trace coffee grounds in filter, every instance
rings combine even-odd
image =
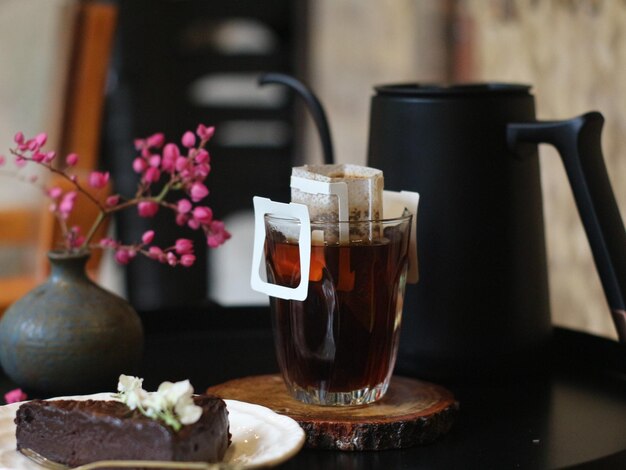
[[[372,168],[349,164],[335,164],[333,165],[308,165],[292,168],[292,176],[327,183],[343,182],[347,184],[349,215],[349,221],[381,220],[383,216],[382,209],[382,198],[384,183],[382,171]],[[291,193],[291,201],[307,205],[311,222],[340,222],[338,198],[336,195],[305,192],[292,186]]]

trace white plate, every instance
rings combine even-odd
[[[295,455],[304,444],[305,434],[297,422],[290,418],[276,413],[266,407],[233,400],[225,400],[229,414],[230,431],[232,435],[232,443],[227,452],[224,461],[239,464],[249,468],[272,466],[283,462]],[[42,467],[38,466],[16,451],[15,427],[14,420],[16,411],[21,403],[16,403],[0,407],[0,468],[15,470],[41,470]],[[80,400],[91,399],[110,399],[111,395],[107,393],[68,397],[60,397]]]

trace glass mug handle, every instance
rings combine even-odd
[[[251,286],[253,290],[275,297],[287,300],[305,300],[308,292],[309,271],[310,265],[311,245],[310,219],[307,205],[301,204],[275,202],[263,197],[255,196],[253,200],[255,216],[255,225],[253,255],[251,271]],[[261,264],[263,260],[265,238],[266,238],[264,215],[271,214],[294,218],[300,220],[299,249],[300,269],[301,273],[299,286],[293,288],[282,286],[264,281],[260,275]]]

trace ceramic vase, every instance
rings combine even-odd
[[[89,253],[70,254],[62,252],[50,252],[51,273],[47,280],[9,307],[0,321],[0,362],[6,374],[23,389],[46,394],[77,394],[98,391],[114,390],[120,373],[131,374],[137,370],[143,350],[143,331],[140,318],[130,304],[120,297],[100,287],[89,279],[85,268]]]

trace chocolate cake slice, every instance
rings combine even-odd
[[[99,460],[150,460],[218,462],[222,460],[230,442],[228,414],[224,401],[217,397],[202,395],[193,397],[195,404],[203,408],[203,412],[199,420],[176,431],[161,421],[146,417],[137,410],[130,410],[124,403],[113,401],[85,400],[55,400],[49,401],[35,400],[22,404],[17,411],[15,420],[16,426],[17,449],[29,448],[51,460],[71,466],[76,466]]]

